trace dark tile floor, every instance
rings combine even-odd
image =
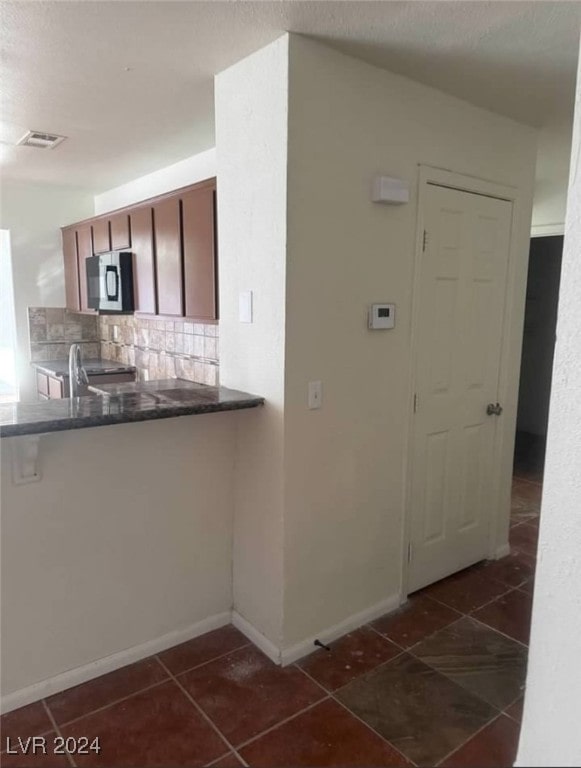
[[[337,766],[511,766],[515,757],[522,712],[541,488],[539,478],[529,474],[514,480],[510,555],[499,561],[479,564],[417,593],[400,610],[359,629],[333,643],[331,651],[320,650],[284,670],[273,664],[232,627],[225,627],[120,670],[1,717],[3,751],[9,737],[14,748],[18,737],[45,735],[50,749],[53,737],[99,739],[100,751],[73,755],[0,755],[1,766],[105,766],[109,768],[157,766]]]

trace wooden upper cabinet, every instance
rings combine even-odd
[[[93,249],[93,254],[107,252],[111,250],[111,242],[109,224],[109,219],[96,219],[92,225]]]
[[[64,268],[66,307],[71,310],[78,311],[80,307],[79,282],[79,274],[77,254],[77,237],[75,228],[62,229],[62,240]]]
[[[151,206],[132,209],[130,214],[131,224],[132,250],[134,254],[134,267],[135,311],[140,313],[157,314],[155,283],[155,265],[153,245],[153,210]]]
[[[80,299],[80,311],[95,311],[89,309],[87,301],[87,288],[86,267],[85,263],[86,259],[93,255],[91,224],[85,224],[77,229],[77,242],[78,264],[79,277]]]
[[[110,226],[111,250],[129,249],[131,247],[130,224],[130,217],[128,213],[119,213],[109,219]]]
[[[182,209],[184,275],[184,295],[185,303],[184,314],[189,317],[205,320],[215,320],[217,316],[215,248],[214,210],[215,206],[215,186],[211,185],[198,188],[185,193],[181,198]]]
[[[153,206],[156,256],[156,267],[158,310],[158,314],[183,316],[183,307],[182,263],[180,227],[180,199],[176,196],[160,201]]]

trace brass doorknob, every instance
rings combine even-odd
[[[486,410],[487,415],[501,415],[503,410],[502,406],[498,403],[488,403]]]

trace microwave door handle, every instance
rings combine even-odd
[[[119,285],[119,277],[117,268],[114,266],[107,266],[105,276],[105,283],[107,299],[109,301],[118,301]],[[110,287],[110,278],[111,274],[114,278],[114,290],[115,291],[111,292]]]

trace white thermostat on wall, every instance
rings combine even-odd
[[[369,329],[390,329],[395,327],[395,304],[379,303],[381,304],[373,304],[369,307],[368,324]]]

